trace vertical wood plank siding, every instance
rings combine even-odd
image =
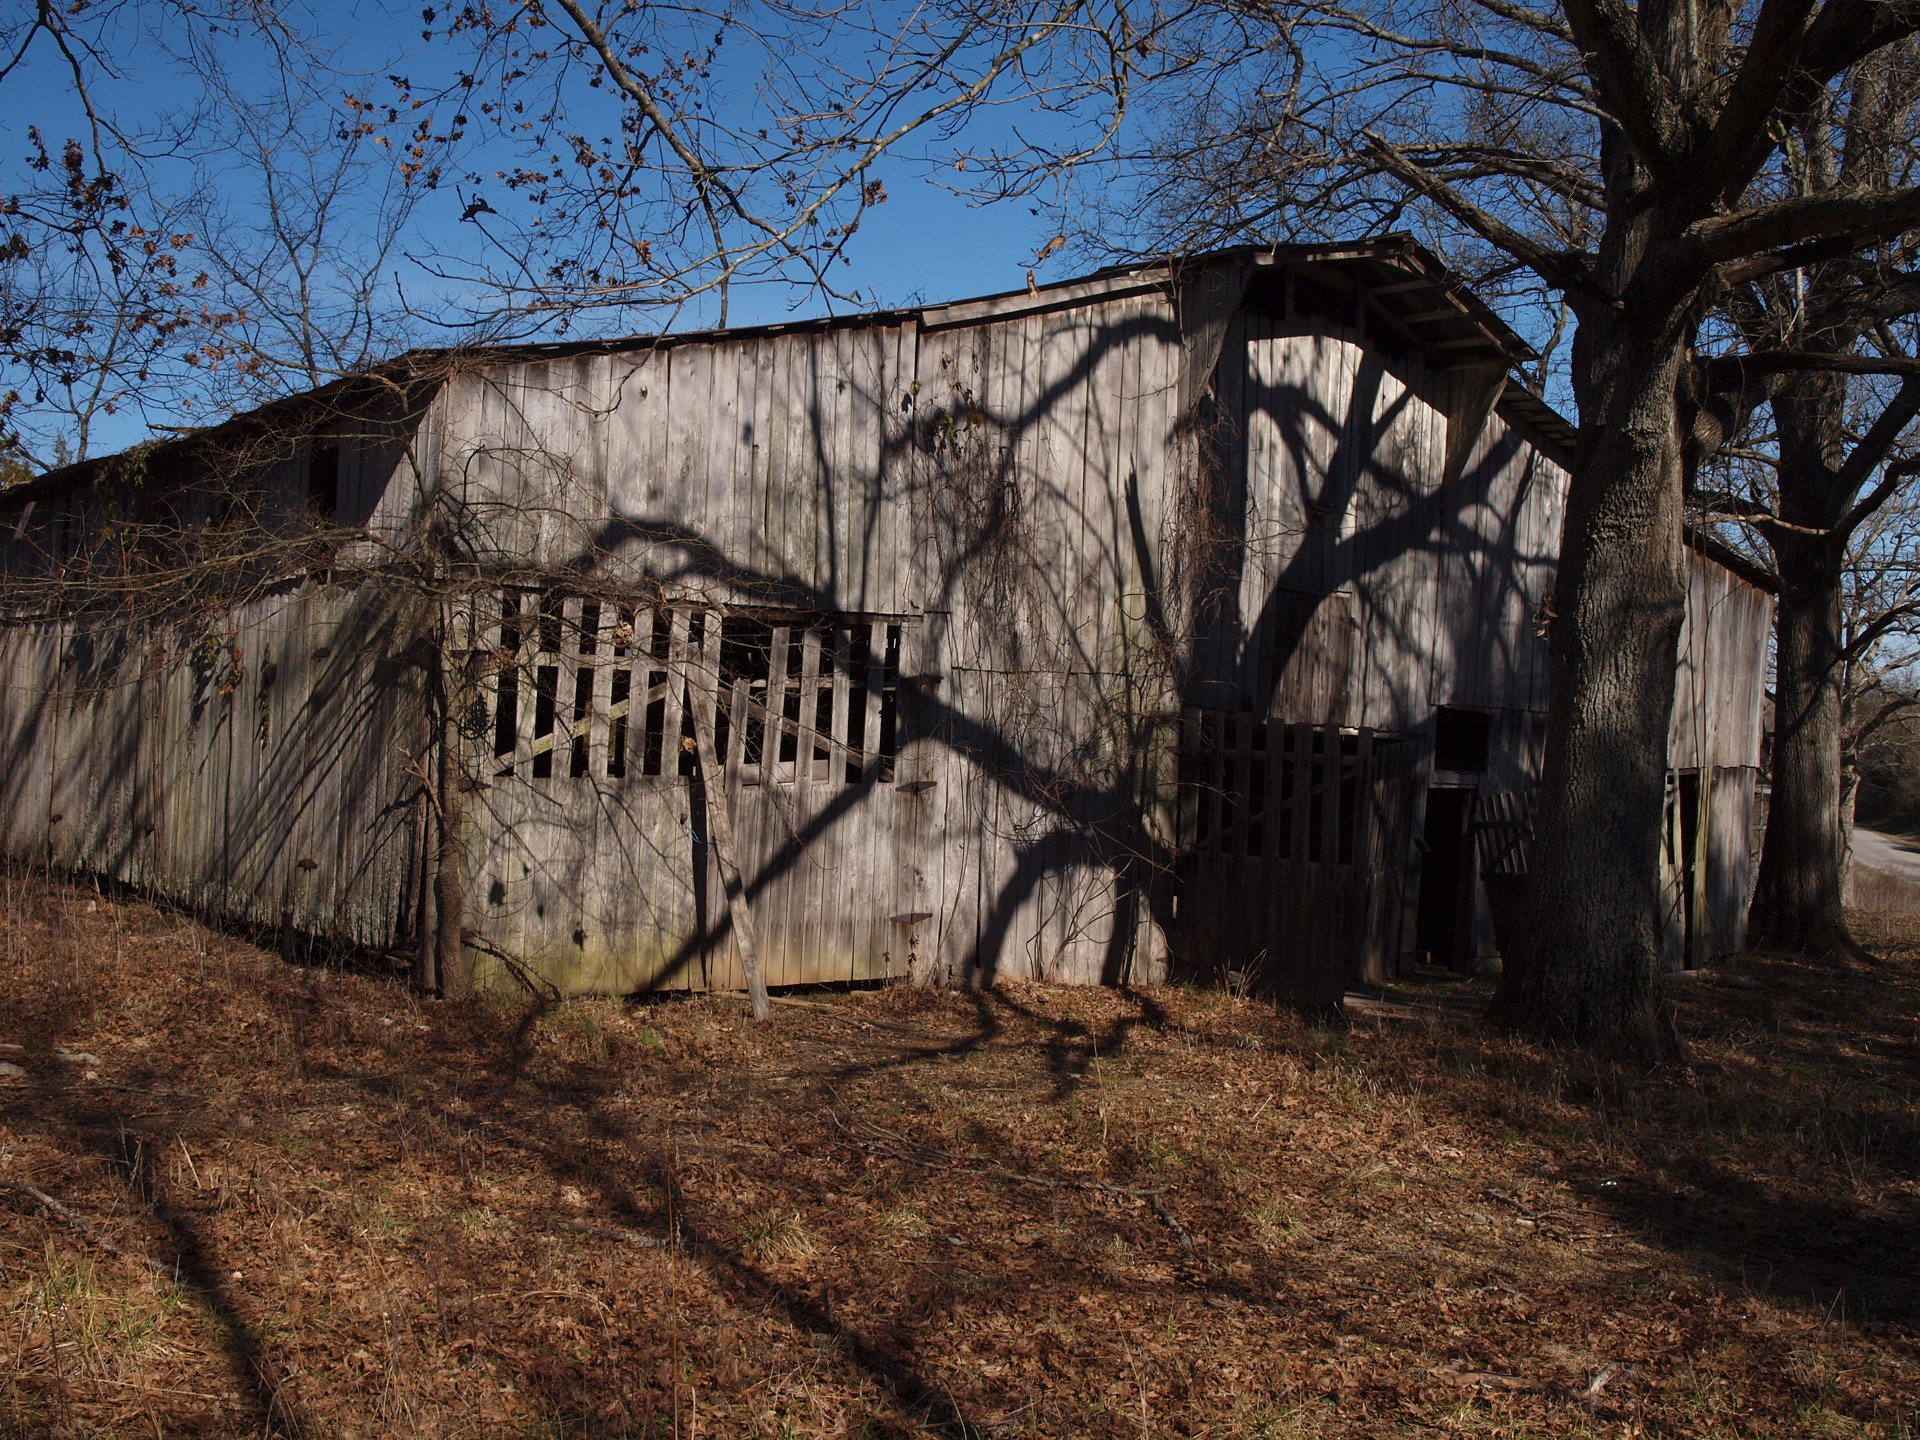
[[[204,631],[89,624],[84,620],[0,629],[9,758],[0,787],[8,852],[108,879],[242,922],[377,949],[393,946],[405,932],[417,865],[410,805],[413,789],[397,745],[420,732],[421,692],[417,661],[409,665],[397,620],[371,593],[312,586],[251,603]]]
[[[1669,869],[1668,950],[1675,963],[1695,964],[1743,946],[1751,877],[1759,857],[1751,852],[1755,795],[1760,778],[1761,726],[1767,646],[1772,620],[1772,599],[1708,558],[1690,553],[1687,603],[1679,649],[1675,700],[1669,739],[1669,763],[1677,771],[1704,778],[1705,794],[1685,828],[1680,819],[1681,786],[1672,787],[1665,853]],[[1691,885],[1696,906],[1691,952],[1683,954],[1686,907],[1680,892]],[[1699,829],[1690,866],[1679,840],[1687,828]]]
[[[413,938],[423,871],[414,765],[427,743],[425,670],[442,620],[478,689],[459,725],[470,771],[467,916],[482,970],[506,982],[508,959],[563,992],[736,986],[741,974],[705,832],[711,804],[729,804],[771,984],[911,975],[922,983],[983,984],[1005,976],[1097,984],[1264,965],[1266,981],[1315,1003],[1399,964],[1438,705],[1493,712],[1487,786],[1523,790],[1537,774],[1548,667],[1534,617],[1551,591],[1567,475],[1492,405],[1487,376],[1390,356],[1352,325],[1282,305],[1181,314],[1180,290],[1136,289],[1113,297],[948,322],[909,315],[489,362],[450,376],[405,438],[342,448],[342,514],[368,528],[352,557],[404,546],[428,497],[462,514],[473,582],[441,610],[381,589],[297,580],[193,635],[70,621],[1,628],[0,835],[9,851],[101,873],[278,931],[398,949]],[[1676,764],[1755,765],[1765,598],[1696,561],[1673,739]],[[722,774],[703,778],[682,747],[691,645],[719,649]],[[28,516],[0,536],[14,568]],[[1738,785],[1715,783],[1715,806],[1738,809]],[[1736,870],[1735,826],[1713,835]]]

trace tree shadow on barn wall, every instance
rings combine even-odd
[[[1441,603],[1436,556],[1482,535],[1493,481],[1513,460],[1513,436],[1443,491],[1404,436],[1443,396],[1446,380],[1363,350],[1343,394],[1300,383],[1248,382],[1233,346],[1216,388],[1194,414],[1173,413],[1172,374],[1152,379],[1144,356],[1178,352],[1182,334],[1168,314],[1143,312],[1109,325],[1061,316],[1044,322],[1072,343],[1064,364],[925,391],[903,409],[883,362],[841,373],[839,352],[819,347],[808,400],[793,417],[822,497],[822,562],[805,572],[772,567],[760,540],[742,547],[722,523],[690,523],[678,498],[659,512],[608,513],[594,428],[618,407],[617,393],[557,420],[525,408],[557,401],[529,381],[468,377],[493,396],[499,433],[443,475],[440,495],[480,583],[551,578],[660,596],[701,595],[831,616],[867,608],[879,575],[912,559],[941,661],[988,678],[965,703],[951,689],[913,688],[902,699],[909,730],[973,770],[970,893],[937,895],[953,980],[977,985],[1024,973],[1117,983],[1146,974],[1157,957],[1137,950],[1144,933],[1173,933],[1179,839],[1166,824],[1170,706],[1195,703],[1268,714],[1311,629],[1299,623],[1300,598],[1347,586],[1365,600],[1367,654],[1433,645],[1424,596]],[[251,761],[251,788],[270,800],[227,817],[210,883],[267,923],[325,913],[324,883],[342,897],[367,878],[377,926],[405,935],[406,867],[369,867],[367,837],[403,849],[412,788],[392,747],[412,737],[415,674],[393,700],[367,704],[360,656],[397,647],[374,584],[348,602],[337,645],[307,675],[315,695],[352,697],[323,746],[287,726]],[[830,851],[848,819],[881,797],[872,776],[838,794],[747,880],[750,901],[787,880],[803,857]],[[526,568],[566,510],[560,499],[599,483],[602,511],[557,564]],[[675,938],[657,983],[676,984],[726,935],[728,920],[716,912],[711,926]],[[1302,508],[1334,520],[1274,529],[1260,496],[1293,484]],[[872,456],[852,455],[835,426],[850,405],[871,414]],[[356,788],[375,792],[366,824],[333,824],[324,802]],[[221,707],[229,752],[248,750],[252,718],[230,694]],[[1271,474],[1250,474],[1246,438],[1256,426],[1271,442]],[[547,859],[557,886],[580,889],[587,857]],[[1423,712],[1430,698],[1418,681],[1387,700],[1401,716]],[[1475,634],[1474,614],[1441,616],[1459,637]],[[743,457],[774,442],[749,426]],[[1137,596],[1141,615],[1115,618]]]
[[[871,556],[884,512],[928,517],[928,626],[960,642],[944,612],[1006,615],[1009,623],[987,643],[1012,648],[986,707],[962,706],[948,692],[911,694],[913,728],[988,777],[984,800],[989,893],[956,920],[969,935],[952,978],[988,985],[1002,973],[1035,973],[1034,951],[1077,943],[1099,953],[1087,977],[1115,983],[1142,972],[1134,947],[1145,917],[1169,928],[1172,857],[1155,813],[1164,779],[1165,696],[1267,710],[1308,631],[1297,622],[1299,597],[1343,584],[1369,595],[1375,648],[1431,649],[1440,554],[1518,528],[1528,482],[1496,498],[1493,482],[1513,464],[1520,441],[1512,432],[1442,493],[1435,475],[1408,472],[1406,446],[1388,443],[1446,377],[1402,377],[1392,401],[1384,399],[1391,363],[1364,355],[1342,410],[1300,386],[1251,387],[1229,407],[1218,402],[1200,427],[1217,450],[1199,501],[1215,534],[1201,556],[1170,565],[1192,513],[1146,503],[1111,423],[1088,423],[1071,454],[1054,445],[1051,412],[1126,346],[1166,340],[1166,321],[1146,320],[1100,330],[1063,372],[1007,410],[985,394],[923,395],[914,426],[893,429],[871,474],[833,474],[827,419],[816,410],[805,417],[814,466],[843,492],[827,521],[864,526],[859,544],[832,542],[823,575],[776,572],[752,565],[684,517],[612,515],[565,568],[580,576],[634,580],[666,593],[721,595],[813,614],[857,609],[868,580],[835,570],[840,554]],[[1250,536],[1243,439],[1251,415],[1270,428],[1303,488],[1306,508],[1350,519],[1285,537]],[[1081,621],[1087,585],[1110,598],[1141,593],[1146,623],[1126,644],[1106,645]],[[797,833],[794,844],[748,880],[750,899],[763,894],[867,796],[845,794]],[[1529,646],[1532,635],[1447,613],[1455,645]],[[1425,668],[1388,703],[1401,715],[1425,712]],[[1058,696],[1022,695],[1006,674],[1057,676]],[[722,916],[715,936],[687,938],[670,968],[682,969],[727,926]],[[1088,572],[1061,565],[1058,537],[1072,530]],[[1063,911],[1082,910],[1050,933],[1034,907]],[[1107,876],[1089,890],[1073,876]],[[1536,569],[1551,555],[1516,557]],[[881,412],[890,396],[862,397]]]

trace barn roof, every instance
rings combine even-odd
[[[867,328],[915,321],[924,332],[1088,306],[1140,294],[1174,290],[1209,269],[1241,269],[1250,279],[1288,271],[1331,282],[1338,290],[1365,295],[1369,332],[1391,335],[1443,367],[1513,365],[1538,355],[1430,251],[1408,235],[1390,235],[1352,242],[1239,247],[1152,262],[1111,266],[1085,276],[944,304],[846,314],[741,327],[607,338],[416,350],[313,391],[280,398],[222,422],[141,447],[152,457],[221,442],[311,411],[344,415],[444,377],[450,365],[469,367],[629,352],[785,333]],[[1499,406],[1502,415],[1538,436],[1564,465],[1571,456],[1575,428],[1542,400],[1510,384]],[[0,507],[40,499],[93,480],[115,457],[106,455],[71,465],[0,492]]]
[[[1537,359],[1536,352],[1422,245],[1406,234],[1352,242],[1242,247],[1141,265],[1110,267],[1086,277],[919,310],[922,328],[937,329],[1027,313],[1058,309],[1169,287],[1199,269],[1242,264],[1255,272],[1273,267],[1339,277],[1342,288],[1364,292],[1381,317],[1420,349],[1449,366]]]

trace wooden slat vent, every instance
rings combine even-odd
[[[546,590],[505,589],[498,596],[497,618],[482,639],[490,658],[489,717],[497,779],[521,774],[535,781],[597,777],[646,780],[692,775],[696,763],[691,739],[688,650],[705,646],[716,628],[719,656],[714,747],[731,783],[858,783],[871,769],[879,782],[890,783],[900,745],[899,698],[901,645],[908,620],[823,614],[727,613]]]
[[[1187,710],[1183,716],[1178,754],[1181,850],[1175,931],[1181,963],[1202,975],[1231,969],[1310,1004],[1335,1003],[1349,983],[1388,975],[1398,959],[1416,748],[1405,735],[1326,724],[1291,723],[1246,712]]]
[[[1372,771],[1375,748],[1396,741],[1368,730],[1270,720],[1247,713],[1189,710],[1184,717],[1180,748],[1180,808],[1183,849],[1189,853],[1349,866],[1355,863],[1356,847],[1364,848],[1362,799]]]

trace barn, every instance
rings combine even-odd
[[[99,876],[299,943],[334,943],[407,959],[427,986],[523,984],[558,994],[739,987],[743,976],[717,844],[730,836],[769,982],[1137,983],[1228,974],[1316,1004],[1424,958],[1463,967],[1495,953],[1504,880],[1523,865],[1547,699],[1546,640],[1572,430],[1512,377],[1529,348],[1413,240],[1235,250],[951,304],[706,333],[418,354],[198,432],[46,476],[0,494],[1,843],[9,854]],[[1674,965],[1738,947],[1749,878],[1770,601],[1725,557],[1691,549],[1663,855]]]

